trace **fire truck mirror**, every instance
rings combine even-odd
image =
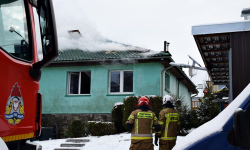
[[[41,34],[41,39],[43,55],[43,60],[33,65],[33,68],[37,70],[37,69],[41,69],[41,68],[46,66],[55,59],[58,55],[58,49],[57,36],[55,19],[54,14],[53,5],[52,0],[38,0],[37,3],[37,11],[39,19],[40,30]],[[36,0],[32,0],[34,1]]]

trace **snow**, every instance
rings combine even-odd
[[[124,133],[120,134],[112,135],[99,136],[101,137],[96,136],[92,136],[80,138],[81,139],[88,139],[91,141],[85,143],[85,146],[81,147],[77,147],[78,149],[85,150],[99,150],[97,149],[106,150],[128,150],[130,146],[131,142],[130,137],[131,139],[131,134],[129,133]],[[66,139],[55,139],[57,140],[39,141],[35,141],[31,143],[37,143],[41,145],[43,150],[53,150],[56,148],[60,148],[60,144],[65,143],[66,143],[66,141]],[[177,142],[183,138],[182,136],[178,136],[177,138]],[[154,149],[156,150],[160,148],[158,146],[154,146]],[[75,147],[70,147],[73,148],[77,148]],[[71,143],[69,142],[67,142],[67,143]]]
[[[123,105],[123,103],[121,102],[116,102],[114,105],[114,106]]]
[[[5,143],[0,136],[0,150],[8,150],[8,149]]]
[[[248,84],[248,86],[236,97],[232,103],[227,107],[217,116],[212,120],[204,124],[195,130],[193,131],[180,141],[173,149],[174,150],[181,150],[198,141],[217,132],[221,132],[224,125],[228,120],[234,113],[235,111],[244,101],[250,94],[250,84]]]
[[[116,102],[113,107],[113,108],[117,108],[118,106],[123,105],[123,102]]]

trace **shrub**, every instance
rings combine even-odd
[[[126,97],[124,100],[124,104],[122,110],[123,108],[123,119],[122,124],[126,130],[128,130],[126,126],[125,125],[126,122],[132,111],[133,111],[138,108],[137,107],[138,99],[141,97],[132,96],[128,96],[130,97]]]
[[[67,132],[66,130],[67,136],[68,137],[74,138],[79,137],[83,137],[87,136],[87,135],[85,131],[85,123],[81,122],[83,121],[77,120],[73,120],[75,121],[72,121],[68,127]]]
[[[88,122],[88,133],[93,136],[97,136],[110,135],[118,133],[116,131],[116,129],[113,123],[107,122]]]
[[[180,135],[184,135],[188,134],[188,129],[189,131],[192,127],[192,122],[190,110],[189,110],[187,105],[183,103],[183,99],[182,101],[183,98],[181,98],[179,99],[174,101],[175,108],[179,111],[180,115],[180,120],[181,126]]]
[[[215,117],[220,113],[220,108],[218,103],[213,103],[210,101],[205,99],[205,100],[202,101],[200,106],[198,110],[197,109],[197,114],[199,119],[200,125],[201,125],[211,120]]]
[[[149,99],[150,103],[150,107],[151,111],[153,111],[156,115],[159,120],[159,114],[162,109],[162,97],[156,96],[145,96]]]
[[[122,110],[123,106],[123,103],[116,103],[113,108],[112,111],[112,122],[113,122],[116,129],[117,133],[121,133],[126,131],[126,130],[122,124],[123,118],[123,108]]]
[[[200,106],[197,112],[199,119],[201,125],[209,121],[215,117],[220,113],[220,108],[218,103],[214,103],[211,101],[215,99],[215,95],[213,91],[213,86],[212,86],[208,84],[205,88],[207,91],[205,94]]]

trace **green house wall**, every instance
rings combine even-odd
[[[170,91],[165,90],[165,85],[166,81],[165,76],[165,71],[163,74],[163,96],[166,95],[170,94],[170,93],[175,95],[175,96],[179,95],[177,96],[184,101],[182,102],[187,105],[190,110],[192,107],[191,97],[191,93],[188,90],[186,86],[185,86],[180,82],[178,80],[171,72],[170,75],[170,89],[169,89]]]
[[[91,66],[51,67],[47,67],[42,69],[42,74],[40,82],[40,88],[39,92],[43,94],[43,105],[42,110],[43,114],[53,114],[86,113],[110,113],[113,107],[116,102],[123,102],[124,97],[134,95],[134,96],[143,95],[160,95],[160,77],[163,66],[161,63],[137,63],[135,64],[130,64],[126,65],[120,64],[107,65]],[[133,70],[134,81],[133,84],[134,94],[118,95],[108,95],[109,75],[109,70]],[[76,71],[91,71],[91,88],[90,95],[81,95],[73,96],[67,95],[68,72],[73,72]]]

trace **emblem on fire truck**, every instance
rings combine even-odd
[[[17,83],[13,86],[13,88],[7,102],[6,110],[5,115],[5,119],[8,120],[9,124],[15,125],[21,122],[22,119],[24,119],[24,107],[23,98],[22,98],[20,89]]]

